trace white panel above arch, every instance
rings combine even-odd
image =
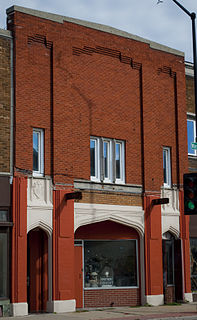
[[[27,232],[37,227],[41,228],[43,230],[50,236],[51,236],[53,228],[53,214],[52,191],[52,184],[50,179],[42,178],[29,178],[27,188]]]
[[[108,220],[134,228],[139,234],[140,237],[143,237],[144,233],[144,212],[142,207],[132,206],[126,206],[112,205],[100,204],[76,203],[74,203],[74,228],[75,230],[80,227],[86,225],[100,222]]]

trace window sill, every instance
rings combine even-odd
[[[43,173],[39,173],[33,172],[33,175],[32,173],[33,178],[44,178],[44,174]]]
[[[167,287],[175,287],[175,285],[173,284],[167,284]]]
[[[111,183],[103,183],[94,181],[84,180],[75,180],[74,183],[74,188],[82,190],[89,190],[94,191],[92,190],[99,191],[104,191],[128,193],[142,194],[142,186],[140,185],[135,185]]]
[[[13,225],[13,222],[6,221],[2,222],[4,221],[0,221],[0,227],[13,227],[14,223]]]
[[[172,190],[174,188],[171,186],[167,185],[163,185],[162,188],[165,189]]]
[[[196,155],[188,154],[188,158],[193,159],[197,159],[197,153]]]

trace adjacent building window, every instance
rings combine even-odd
[[[84,241],[84,284],[85,288],[95,288],[100,287],[100,288],[123,287],[134,287],[138,286],[137,263],[137,240],[115,240],[111,241],[107,240],[99,240],[101,241],[93,240]]]
[[[10,264],[10,260],[9,262],[10,254],[10,238],[11,228],[13,224],[10,220],[9,208],[0,208],[0,271],[1,269],[0,276],[0,300],[8,299],[9,297],[9,284]]]
[[[44,133],[42,129],[33,129],[33,174],[36,175],[43,175],[44,173]]]
[[[169,147],[164,147],[163,150],[163,169],[164,183],[164,187],[169,187],[167,188],[171,187],[171,154],[170,150],[171,151]]]
[[[8,228],[0,228],[0,271],[1,269],[0,276],[0,299],[5,298],[9,296],[8,289],[8,285],[9,283],[8,278],[8,274],[9,256],[9,248],[8,243],[9,245],[8,239],[9,241],[8,232]]]
[[[115,139],[100,138],[96,137],[92,137],[90,140],[90,156],[91,176],[91,180],[94,181],[116,183],[125,183],[125,159],[124,154],[125,152],[124,141],[115,140]]]
[[[191,288],[193,292],[197,292],[197,238],[190,238],[190,251],[191,257],[190,255],[191,269]]]
[[[192,143],[195,142],[196,142],[195,139],[196,133],[195,135],[196,129],[196,124],[194,120],[187,120],[187,133],[188,149],[188,154],[190,155],[194,155],[195,157],[196,153],[196,150],[192,149]]]

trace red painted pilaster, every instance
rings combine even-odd
[[[53,220],[53,300],[69,300],[74,299],[74,200],[65,201],[65,194],[69,191],[61,190],[55,190],[53,196],[54,205]]]
[[[22,177],[14,177],[13,182],[13,219],[12,242],[12,283],[11,298],[13,303],[23,302],[27,302],[27,179]]]
[[[161,223],[161,206],[159,205],[155,206],[151,206],[151,200],[157,198],[152,196],[146,196],[144,200],[145,207],[145,264],[146,286],[146,295],[158,295],[163,294],[163,277],[162,256],[162,246]]]
[[[179,194],[180,214],[180,236],[182,240],[183,261],[183,265],[184,271],[183,269],[184,275],[184,289],[185,293],[191,293],[191,288],[190,269],[190,250],[189,231],[189,216],[185,215],[184,214],[184,192],[182,191],[181,190]]]

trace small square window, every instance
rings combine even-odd
[[[44,133],[42,129],[33,129],[33,174],[36,175],[43,175],[44,173]]]

